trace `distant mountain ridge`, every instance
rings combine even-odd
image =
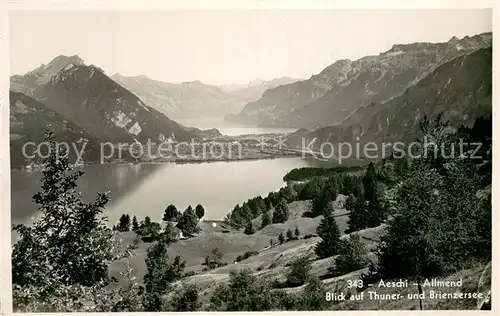
[[[359,108],[374,102],[385,102],[402,94],[409,87],[415,84],[439,66],[453,58],[473,52],[479,49],[491,46],[492,38],[492,33],[484,33],[471,37],[467,36],[461,39],[454,37],[447,42],[441,43],[418,43],[393,45],[391,49],[376,56],[367,56],[354,61],[345,59],[337,61],[309,79],[267,90],[259,100],[248,103],[240,113],[227,118],[232,121],[250,124],[258,124],[262,126],[304,128],[312,129],[339,124],[352,114]]]
[[[87,66],[80,57],[76,56],[59,56],[52,60],[48,65],[44,65],[22,76],[11,76],[11,90],[29,95],[54,112],[71,121],[93,137],[101,141],[120,142],[146,142],[149,138],[154,142],[170,138],[178,140],[189,140],[202,134],[199,129],[185,127],[171,120],[163,114],[147,105],[135,95],[105,75],[103,70],[93,65]]]
[[[199,81],[195,81],[179,83],[169,83],[156,80],[144,76],[126,77],[119,74],[116,74],[110,77],[115,81],[135,94],[150,106],[170,117],[175,118],[200,118],[210,116],[223,116],[229,113],[235,113],[241,110],[247,100],[235,94],[231,94],[227,93],[217,86],[205,84]]]
[[[318,148],[323,143],[327,142],[335,144],[341,142],[348,142],[354,145],[358,140],[361,145],[368,142],[374,142],[378,143],[411,142],[419,135],[419,123],[425,115],[430,119],[436,118],[438,114],[443,113],[443,119],[448,120],[455,126],[462,124],[471,126],[476,118],[491,115],[492,107],[492,46],[464,55],[460,56],[439,66],[416,84],[407,89],[404,94],[386,102],[373,103],[361,108],[339,125],[321,128],[312,132],[303,130],[297,132],[289,136],[288,144],[294,147],[300,147],[303,141],[307,144],[316,139],[312,148]]]
[[[251,101],[258,100],[266,90],[271,89],[298,81],[302,80],[304,79],[296,79],[284,76],[286,77],[277,78],[269,80],[265,80],[259,79],[250,81],[246,84],[240,84],[224,85],[220,86],[222,90],[228,93],[240,96],[249,102]]]

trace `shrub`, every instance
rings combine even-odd
[[[205,263],[204,263],[207,267],[208,269],[212,269],[223,266],[224,264],[222,261],[223,255],[219,248],[217,247],[211,251],[209,255],[205,257]]]
[[[267,286],[258,280],[255,276],[253,276],[250,270],[245,269],[241,271],[230,271],[230,279],[228,284],[221,284],[216,288],[214,293],[210,300],[210,310],[227,311],[268,311],[280,306],[276,298]]]
[[[183,277],[189,277],[197,274],[196,273],[195,271],[188,271],[184,273]]]
[[[341,253],[334,261],[334,267],[329,268],[329,272],[335,275],[341,275],[349,273],[366,267],[369,262],[367,258],[367,251],[358,234],[352,233],[348,240],[343,242]]]
[[[196,285],[191,284],[186,287],[176,291],[170,301],[170,311],[178,311],[182,312],[187,311],[197,311],[201,307],[201,303],[199,301],[198,293],[199,291]]]
[[[253,227],[252,221],[248,221],[248,222],[244,230],[244,233],[248,235],[254,234],[255,232],[255,231]]]
[[[280,233],[279,237],[278,237],[280,244],[283,244],[285,240],[285,238],[283,234],[284,233]]]
[[[306,257],[302,257],[292,262],[290,269],[287,275],[287,286],[294,287],[298,286],[303,285],[308,278],[311,267],[310,260]]]

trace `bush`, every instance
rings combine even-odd
[[[280,233],[279,237],[278,238],[278,239],[281,245],[282,244],[283,244],[285,240],[285,238],[283,234],[284,233]]]
[[[274,210],[272,218],[272,222],[275,223],[283,223],[287,221],[289,216],[289,212],[288,207],[285,200],[284,199],[280,199]]]
[[[369,262],[367,258],[367,251],[358,234],[352,233],[348,240],[344,241],[342,246],[340,255],[334,260],[334,267],[331,267],[328,269],[330,273],[336,276],[339,275],[343,275],[366,267]]]
[[[214,293],[210,300],[210,309],[220,311],[269,311],[281,307],[279,302],[267,286],[261,282],[252,274],[250,270],[245,269],[241,271],[230,271],[230,279],[228,284],[221,284],[216,288]]]
[[[205,261],[204,263],[207,267],[209,269],[213,269],[225,265],[222,260],[223,256],[223,255],[219,248],[218,247],[213,249],[209,255],[205,257]]]
[[[258,252],[256,251],[248,251],[243,254],[244,255],[239,255],[236,260],[237,262],[238,260],[238,262],[246,259],[252,256],[254,256],[258,254]],[[239,258],[240,260],[237,259]]]
[[[313,234],[308,234],[304,235],[303,239],[308,239],[313,237]]]
[[[252,221],[248,221],[248,222],[244,230],[244,233],[248,235],[254,234],[255,232],[255,231],[253,227]]]
[[[196,285],[191,284],[186,287],[176,291],[173,296],[170,302],[170,306],[169,310],[174,311],[178,311],[182,312],[187,311],[197,311],[201,307],[201,303],[199,301],[198,293],[199,291]]]
[[[292,262],[290,269],[287,275],[287,282],[286,282],[289,287],[294,287],[298,286],[303,285],[308,278],[311,267],[311,263],[307,257],[302,257]]]

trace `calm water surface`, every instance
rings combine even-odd
[[[224,135],[231,136],[235,136],[249,134],[255,134],[278,133],[286,133],[293,132],[297,129],[289,128],[273,128],[259,127],[226,122],[223,118],[215,118],[193,119],[183,119],[179,118],[174,120],[179,123],[191,127],[196,127],[202,129],[207,129],[216,128]]]
[[[92,200],[99,191],[110,191],[111,200],[105,212],[111,223],[116,222],[122,213],[135,214],[141,221],[146,215],[157,221],[161,221],[163,210],[170,204],[174,204],[179,210],[183,210],[189,205],[202,204],[206,211],[205,219],[222,219],[236,204],[258,195],[267,195],[270,191],[277,190],[285,184],[282,179],[285,174],[294,168],[307,166],[311,163],[299,158],[283,158],[279,159],[245,161],[235,162],[216,162],[192,164],[173,164],[109,165],[90,165],[83,168],[85,174],[78,185],[85,199]],[[36,214],[37,207],[32,201],[32,195],[40,190],[40,172],[23,172],[14,170],[11,172],[12,224],[29,223]]]

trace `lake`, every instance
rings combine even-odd
[[[313,163],[300,158],[281,158],[277,159],[224,162],[213,162],[190,164],[155,164],[119,165],[115,164],[101,165],[88,165],[83,168],[85,174],[78,184],[85,199],[91,201],[99,191],[110,191],[111,200],[105,212],[111,223],[115,223],[122,214],[135,214],[140,221],[146,216],[150,216],[152,220],[160,221],[164,210],[170,204],[174,204],[182,212],[189,204],[194,207],[198,204],[203,205],[206,211],[205,219],[217,220],[222,219],[237,204],[258,195],[266,195],[271,191],[279,189],[285,184],[282,179],[287,172],[294,168],[309,166]],[[38,208],[32,202],[32,195],[40,189],[40,173],[11,170],[11,211],[13,224],[24,223],[28,224]]]
[[[180,118],[176,118],[175,121],[183,125],[191,127],[196,127],[200,129],[206,129],[217,128],[222,135],[231,136],[235,136],[249,134],[283,133],[288,133],[296,131],[298,129],[290,128],[274,128],[260,127],[235,123],[226,122],[223,118],[202,118],[204,119],[190,118],[186,119]]]

